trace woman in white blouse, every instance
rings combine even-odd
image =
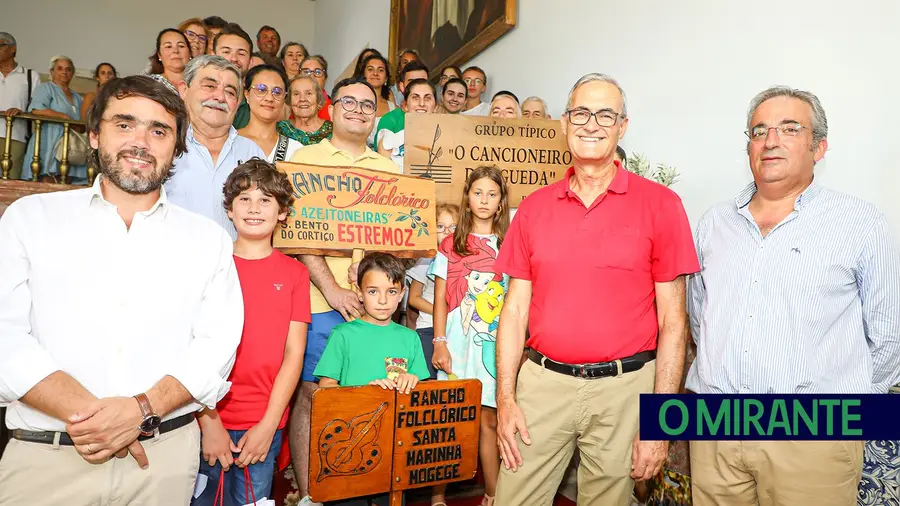
[[[246,127],[239,130],[238,134],[255,142],[266,155],[267,161],[272,162],[283,161],[290,158],[288,138],[279,134],[276,128],[277,123],[284,119],[285,101],[288,93],[286,76],[282,70],[271,65],[263,64],[254,67],[247,72],[244,78],[245,95],[250,111],[250,120]]]

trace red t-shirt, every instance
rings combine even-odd
[[[244,305],[244,323],[241,342],[237,349],[235,363],[229,379],[232,383],[231,389],[216,407],[226,430],[248,430],[261,420],[265,413],[276,377],[283,361],[285,346],[291,321],[311,323],[310,300],[310,282],[307,268],[301,263],[274,249],[272,254],[264,259],[252,260],[234,257],[243,295]],[[283,429],[289,413],[286,408],[278,427]]]
[[[570,168],[563,180],[536,191],[523,200],[504,239],[495,266],[497,272],[532,282],[532,296],[529,314],[529,346],[555,361],[572,364],[591,363],[624,358],[643,351],[656,349],[658,329],[654,283],[672,281],[681,275],[699,272],[699,264],[688,220],[680,199],[672,190],[619,167],[607,191],[587,208],[569,186],[569,179],[575,169]]]

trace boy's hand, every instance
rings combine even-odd
[[[396,383],[398,392],[404,394],[409,394],[412,389],[418,384],[419,378],[415,375],[407,373],[402,373],[397,379]]]
[[[379,386],[386,390],[392,390],[397,388],[396,384],[393,380],[385,378],[386,379],[378,379],[370,381],[369,385],[375,386]]]
[[[269,450],[270,450],[275,433],[277,429],[277,425],[270,424],[264,421],[261,421],[246,432],[237,444],[237,451],[239,454],[235,462],[238,467],[243,468],[249,465],[255,464],[266,459]]]
[[[230,437],[220,420],[216,419],[203,427],[201,442],[201,448],[203,459],[211,466],[215,466],[217,459],[224,470],[227,472],[234,461],[233,455],[234,447]]]
[[[448,348],[446,342],[434,343],[434,350],[432,359],[432,363],[435,368],[443,371],[449,375],[452,371],[452,362],[450,353]]]

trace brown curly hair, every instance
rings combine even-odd
[[[280,213],[286,213],[294,201],[293,189],[287,175],[265,160],[254,157],[237,166],[227,179],[223,187],[224,200],[223,204],[226,210],[231,211],[234,200],[243,192],[255,185],[266,195],[276,199]]]

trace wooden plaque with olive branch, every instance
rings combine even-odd
[[[435,182],[427,179],[354,167],[335,167],[290,163],[278,163],[278,168],[287,173],[293,189],[295,200],[284,225],[275,231],[274,246],[287,254],[310,254],[351,257],[354,250],[381,251],[405,258],[431,257],[436,254]]]

